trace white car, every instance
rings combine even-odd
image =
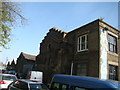
[[[8,74],[4,74],[0,73],[0,90],[3,89],[7,89],[8,85],[11,83],[15,80],[17,80],[17,77],[14,75]]]

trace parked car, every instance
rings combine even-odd
[[[90,77],[80,76],[64,75],[55,75],[52,80],[51,87],[50,85],[50,90],[120,90],[119,88],[120,84],[120,82],[115,81],[103,80],[96,78]]]
[[[16,71],[11,71],[3,69],[2,72],[4,74],[11,74],[16,75]]]
[[[2,73],[4,74],[8,74],[8,70],[2,69]]]
[[[17,77],[14,75],[8,74],[4,74],[0,73],[0,90],[3,89],[7,89],[8,85],[11,83],[15,80],[17,80]]]
[[[16,75],[18,73],[15,71],[8,71],[9,75],[10,74]]]
[[[44,84],[43,83],[31,80],[22,79],[18,79],[20,80],[17,80],[12,83],[8,86],[8,90],[48,90],[47,86]]]

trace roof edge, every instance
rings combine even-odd
[[[120,30],[112,26],[104,21],[100,19],[98,19],[99,21],[105,24],[119,32],[120,32]]]
[[[99,18],[95,20],[88,23],[77,28],[70,31],[69,33],[73,32],[77,30],[86,26],[90,24],[98,21],[99,22],[101,22],[105,24],[119,32],[120,32],[120,30],[112,26],[101,19],[100,20]]]

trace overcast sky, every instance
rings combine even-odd
[[[104,21],[116,28],[118,28],[118,2],[55,2],[21,2],[23,3],[19,2],[21,3],[21,7],[23,11],[23,15],[28,19],[28,23],[23,27],[16,27],[16,28],[12,30],[12,34],[11,38],[12,40],[10,44],[10,49],[7,50],[3,49],[2,50],[1,57],[1,61],[5,63],[6,64],[8,59],[8,61],[10,61],[14,59],[15,60],[17,59],[21,52],[27,53],[28,54],[37,55],[39,54],[39,50],[40,44],[46,35],[50,28],[55,27],[66,32],[68,32],[77,28],[90,22],[102,17],[103,19],[104,17]]]

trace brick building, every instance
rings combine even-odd
[[[21,52],[21,53],[17,59],[16,64],[16,71],[19,73],[23,74],[23,77],[27,77],[26,76],[29,70],[30,72],[32,70],[35,63],[36,57],[35,55],[32,55]]]
[[[37,56],[36,59],[35,70],[39,70],[44,72],[44,77],[45,83],[49,83],[50,82],[53,75],[56,74],[69,74],[81,76],[86,76],[97,77],[103,79],[109,79],[116,80],[120,80],[120,66],[118,65],[120,61],[120,38],[119,40],[120,35],[120,31],[103,21],[99,19],[96,20],[87,24],[83,26],[73,30],[69,32],[65,32],[61,30],[55,28],[51,28],[43,40],[40,44],[40,52]]]
[[[14,59],[13,59],[10,65],[10,62],[8,62],[7,67],[6,69],[10,71],[16,71],[16,65]]]

